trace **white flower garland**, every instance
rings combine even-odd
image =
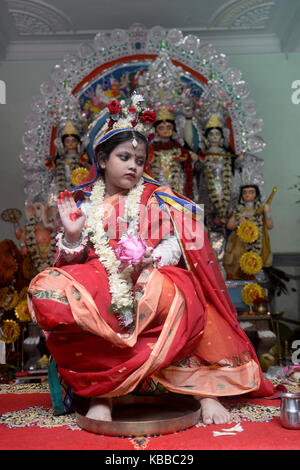
[[[132,270],[131,266],[120,272],[120,260],[118,260],[114,251],[109,244],[109,239],[103,227],[104,209],[105,183],[100,179],[93,187],[90,199],[91,203],[88,215],[88,229],[91,241],[94,245],[95,251],[108,274],[109,280],[110,290],[112,297],[112,310],[120,316],[121,321],[124,326],[130,325],[133,320],[132,314],[133,306],[133,285],[130,275]],[[129,224],[127,231],[123,234],[122,239],[128,238],[132,234],[137,234],[138,230],[139,217],[141,196],[144,188],[143,180],[141,179],[136,186],[131,189],[127,196],[125,204],[125,214],[124,218]]]

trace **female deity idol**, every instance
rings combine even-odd
[[[118,107],[94,145],[96,174],[92,181],[74,191],[74,198],[69,191],[61,193],[58,204],[63,229],[58,236],[58,253],[54,266],[35,277],[30,284],[28,298],[32,318],[40,324],[47,337],[47,346],[55,360],[58,372],[76,396],[84,397],[89,404],[87,415],[90,419],[110,420],[115,397],[129,394],[150,378],[167,391],[195,396],[201,401],[202,419],[205,424],[229,422],[230,414],[217,397],[245,394],[259,396],[273,394],[273,385],[264,379],[254,349],[236,319],[236,314],[204,231],[199,210],[191,201],[173,192],[169,187],[161,186],[143,172],[148,156],[147,132],[154,113],[142,109],[140,96],[134,96],[135,120],[132,119],[132,109]]]
[[[226,224],[231,196],[232,179],[234,168],[239,164],[242,157],[237,157],[231,150],[225,148],[224,143],[223,126],[216,114],[212,114],[207,123],[205,129],[205,151],[200,155],[199,160],[195,165],[195,170],[197,182],[199,203],[204,204],[205,212],[205,224],[208,230],[209,238],[214,250],[221,269],[222,269],[222,261],[224,254],[226,238]]]
[[[193,173],[192,164],[192,159],[189,151],[173,138],[176,130],[175,120],[176,112],[174,108],[170,106],[164,105],[156,108],[157,116],[157,120],[155,124],[156,137],[150,148],[148,163],[151,168],[151,172],[154,178],[162,184],[169,186],[175,191],[192,199],[192,177]]]
[[[227,275],[227,279],[249,279],[251,274],[241,268],[241,259],[244,254],[249,252],[257,254],[261,260],[261,268],[272,266],[272,255],[268,230],[273,229],[273,222],[270,210],[270,205],[267,203],[263,205],[261,201],[260,191],[257,185],[252,184],[241,186],[240,191],[239,202],[227,224],[227,228],[232,231],[229,237],[223,262]],[[252,222],[256,233],[248,241],[244,239],[242,234],[239,235],[240,227],[247,222]]]
[[[54,176],[57,195],[66,189],[71,189],[79,185],[82,180],[88,175],[88,170],[90,166],[88,163],[88,157],[86,153],[82,154],[80,152],[80,145],[81,141],[79,133],[72,122],[68,121],[62,132],[61,138],[63,147],[63,152],[57,156],[54,160],[49,159],[45,162],[49,169],[54,170]]]

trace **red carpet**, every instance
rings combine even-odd
[[[300,430],[289,430],[282,427],[279,420],[280,400],[276,400],[238,398],[233,400],[223,400],[224,405],[232,410],[232,423],[225,425],[215,425],[205,426],[200,422],[195,426],[184,431],[168,435],[149,437],[130,438],[126,437],[110,437],[88,433],[77,426],[74,415],[53,416],[49,391],[46,383],[42,384],[6,385],[0,385],[0,450],[125,450],[129,451],[140,450],[252,450],[300,450]],[[235,427],[234,434],[215,435],[215,431],[221,432]],[[290,391],[300,391],[294,389]]]

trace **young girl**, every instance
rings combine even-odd
[[[48,349],[56,362],[58,372],[76,395],[89,398],[90,405],[87,416],[94,419],[111,420],[112,398],[133,392],[151,380],[167,391],[192,395],[201,400],[202,418],[205,424],[229,422],[231,416],[216,398],[249,393],[258,396],[272,394],[273,386],[264,379],[251,343],[237,323],[236,315],[195,207],[191,202],[176,195],[168,187],[161,187],[143,173],[148,151],[147,138],[129,124],[133,122],[130,114],[130,121],[118,120],[95,145],[96,176],[90,185],[91,191],[77,191],[75,198],[82,198],[79,210],[70,192],[61,193],[58,204],[63,230],[58,236],[58,255],[54,266],[39,274],[31,283],[29,290],[29,306],[32,316],[45,331]],[[136,112],[135,123],[145,115]]]

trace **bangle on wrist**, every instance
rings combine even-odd
[[[56,239],[57,246],[61,253],[69,255],[73,255],[78,254],[87,247],[88,241],[88,236],[85,230],[81,233],[80,239],[73,243],[66,240],[64,230],[59,230],[57,234]]]
[[[65,247],[70,248],[74,248],[78,247],[81,243],[83,238],[83,235],[81,231],[79,239],[74,242],[69,242],[66,238],[65,233],[64,236],[62,238],[62,243]]]

